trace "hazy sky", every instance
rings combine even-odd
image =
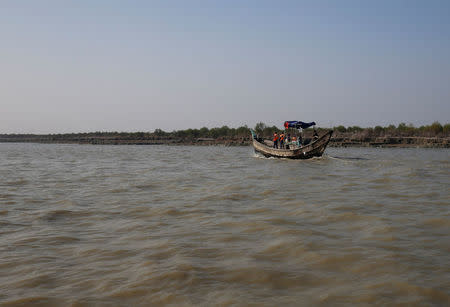
[[[322,127],[355,125],[364,126],[411,123],[417,126],[437,121],[450,123],[450,1],[378,1],[316,1],[229,1],[169,1],[44,1],[0,1],[0,133],[47,133],[101,131],[152,131],[157,128],[169,131],[188,128],[247,125],[251,127],[260,121],[281,127],[285,120],[315,121]]]

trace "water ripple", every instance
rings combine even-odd
[[[448,305],[450,289],[450,235],[449,195],[450,152],[444,149],[389,149],[355,148],[329,149],[324,157],[307,161],[296,161],[259,158],[249,148],[207,147],[43,145],[33,144],[1,144],[0,149],[0,283],[0,306],[166,305],[186,306],[233,305],[239,306],[382,305]]]

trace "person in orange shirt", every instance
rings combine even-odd
[[[285,133],[284,135],[283,131],[280,135],[280,148],[284,148]]]
[[[273,146],[274,148],[278,148],[278,141],[279,137],[277,133],[275,131],[273,138]]]

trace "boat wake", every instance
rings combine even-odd
[[[252,158],[267,159],[276,159],[278,158],[270,157],[265,157],[264,155],[254,152],[252,156],[254,157]]]
[[[295,161],[299,162],[300,161],[304,162],[309,161],[315,161],[322,160],[329,157],[322,156],[320,157],[314,157],[307,159],[296,159],[282,158],[270,157],[266,157],[263,155],[259,153],[254,152],[252,155],[253,158],[256,158],[270,160],[276,160],[291,161]]]
[[[349,161],[368,160],[369,160],[368,158],[358,157],[346,157],[332,156],[326,155],[326,157],[332,159],[336,160]]]

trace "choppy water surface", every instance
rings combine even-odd
[[[0,144],[0,304],[85,305],[245,305],[264,306],[401,304],[420,305],[445,305],[450,303],[450,150],[428,149],[328,149],[326,157],[307,161],[276,160],[256,157],[251,148],[139,146],[99,146],[20,144]]]

